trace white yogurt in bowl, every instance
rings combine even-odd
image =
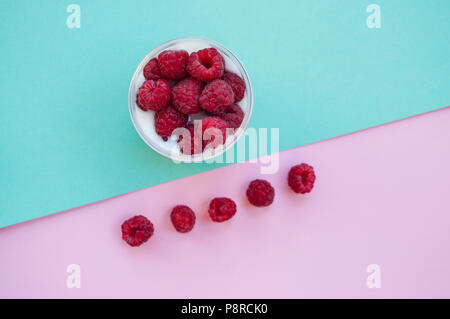
[[[179,38],[167,42],[160,45],[154,49],[141,61],[134,74],[131,81],[129,91],[129,109],[132,121],[137,131],[146,144],[162,155],[177,161],[181,161],[186,162],[208,160],[221,154],[233,145],[241,136],[248,124],[252,112],[253,98],[251,83],[247,73],[242,64],[233,53],[221,45],[211,40],[199,38]],[[244,98],[238,104],[244,112],[244,118],[239,129],[233,134],[227,137],[225,144],[214,149],[207,149],[201,154],[188,155],[182,154],[177,142],[178,136],[174,134],[165,141],[157,134],[154,125],[155,111],[143,111],[136,103],[136,97],[139,89],[146,79],[143,74],[143,69],[150,59],[156,57],[162,52],[166,50],[184,50],[190,53],[209,47],[213,47],[217,49],[224,59],[226,71],[236,73],[244,80],[246,87]],[[205,115],[199,114],[194,114],[189,116],[189,120],[201,119]]]

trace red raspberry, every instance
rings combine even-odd
[[[145,217],[141,215],[137,215],[129,219],[124,222],[121,227],[122,233],[122,239],[127,242],[131,246],[139,246],[144,243],[152,236],[154,232],[154,228],[152,223]]]
[[[231,104],[225,111],[225,112],[219,114],[218,116],[227,122],[228,127],[236,129],[239,128],[242,122],[244,117],[244,113],[240,107],[236,104]]]
[[[183,233],[189,232],[193,229],[196,219],[195,213],[192,210],[192,209],[187,206],[183,205],[178,205],[173,208],[173,209],[171,213],[171,220],[175,228],[178,232]]]
[[[227,82],[231,87],[234,93],[235,98],[234,100],[235,104],[243,99],[246,88],[246,86],[244,80],[240,77],[234,73],[229,72],[225,72],[223,76],[223,80]]]
[[[203,146],[206,147],[207,145],[212,148],[215,148],[221,144],[224,144],[226,140],[226,135],[227,123],[222,119],[218,117],[210,116],[212,117],[207,117],[202,120],[202,128]],[[222,141],[219,140],[222,139]]]
[[[179,111],[186,114],[192,114],[196,113],[200,111],[199,98],[202,92],[203,88],[203,83],[193,78],[186,78],[174,86],[172,96],[172,102],[175,108]]]
[[[190,122],[186,125],[185,129],[189,130],[190,136],[190,144],[189,142],[185,143],[183,140],[183,135],[180,135],[178,141],[181,153],[185,154],[186,155],[190,155],[199,154],[203,152],[202,132],[198,130],[199,129],[194,130],[194,122]],[[199,126],[195,126],[196,128]]]
[[[167,81],[163,79],[156,80],[158,81],[151,80],[145,81],[139,89],[137,96],[137,104],[142,110],[146,111],[150,110],[157,111],[161,109],[169,103],[170,99],[171,93],[169,85]]]
[[[213,113],[219,113],[224,111],[227,107],[233,103],[234,99],[234,94],[232,88],[223,80],[217,79],[207,84],[202,93],[199,100],[201,107],[207,111]]]
[[[294,192],[302,194],[309,193],[313,189],[315,180],[316,178],[315,173],[313,167],[307,164],[303,163],[302,164],[296,165],[291,168],[288,175],[288,183]]]
[[[237,209],[234,201],[229,198],[222,197],[224,198],[215,198],[210,202],[209,211],[210,218],[215,222],[223,222],[232,218],[235,214]]]
[[[268,181],[259,179],[256,179],[249,184],[246,194],[250,203],[257,207],[267,206],[271,205],[274,199],[275,193],[274,189]]]
[[[191,75],[193,77],[199,80],[204,82],[208,82],[219,78],[223,75],[224,69],[224,62],[223,58],[219,52],[214,48],[206,48],[190,54],[187,65],[187,70]]]
[[[162,137],[165,142],[172,133],[176,128],[183,127],[186,123],[188,119],[188,116],[184,114],[179,112],[170,105],[159,111],[155,114],[155,127],[156,133]]]
[[[153,58],[146,64],[143,70],[144,77],[148,80],[157,80],[161,77],[159,65],[158,60],[157,58]]]
[[[158,57],[159,66],[160,68],[161,76],[167,79],[176,80],[181,80],[187,76],[186,67],[187,61],[189,56],[187,52],[183,50],[167,50],[160,53]]]

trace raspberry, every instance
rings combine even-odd
[[[202,128],[203,146],[206,147],[207,145],[212,148],[215,148],[221,144],[224,144],[226,140],[226,135],[227,123],[222,119],[218,117],[210,116],[212,117],[207,117],[202,120]]]
[[[206,48],[190,54],[187,65],[187,70],[191,75],[193,77],[199,80],[204,82],[208,82],[219,78],[223,75],[224,71],[224,62],[223,58],[218,51],[214,48]]]
[[[274,199],[275,193],[274,189],[268,181],[259,179],[256,179],[249,184],[246,194],[250,203],[257,207],[267,206],[271,205]]]
[[[188,155],[199,154],[203,152],[202,134],[198,129],[194,131],[194,124],[193,122],[189,122],[186,126],[185,128],[189,130],[190,136],[189,135],[190,140],[190,144],[188,141],[187,143],[183,142],[183,135],[180,135],[178,141],[181,153]]]
[[[227,82],[231,87],[234,93],[235,98],[234,99],[235,104],[243,99],[246,88],[244,80],[242,78],[235,74],[230,72],[225,72],[223,76],[223,80]]]
[[[195,213],[192,210],[192,209],[187,206],[183,205],[178,205],[173,208],[173,209],[171,213],[171,220],[175,228],[178,232],[183,233],[189,232],[193,229],[196,219]]]
[[[303,163],[302,164],[296,165],[291,168],[288,175],[288,183],[292,190],[297,193],[303,194],[308,193],[313,189],[315,180],[316,178],[315,173],[313,167],[307,164]]]
[[[144,77],[148,80],[157,80],[161,77],[159,65],[158,60],[157,58],[153,58],[146,64],[143,70]]]
[[[223,222],[232,218],[235,214],[237,209],[234,201],[228,198],[223,197],[221,198],[215,198],[210,202],[209,211],[210,218],[215,222]]]
[[[139,246],[144,243],[152,236],[154,232],[154,228],[152,223],[145,217],[141,215],[137,215],[127,220],[123,223],[121,227],[122,233],[122,239],[127,242],[132,247]]]
[[[225,111],[225,112],[219,114],[218,116],[227,122],[228,127],[231,128],[235,129],[239,128],[242,122],[244,117],[244,113],[240,107],[236,104],[231,104]]]
[[[184,114],[179,112],[170,105],[159,111],[155,114],[155,127],[156,133],[162,137],[165,142],[172,133],[176,128],[183,127],[186,123],[188,119],[188,116]]]
[[[161,76],[167,79],[176,80],[181,80],[187,76],[186,67],[187,61],[189,56],[187,52],[183,50],[166,50],[159,54],[158,59]]]
[[[233,103],[234,98],[234,94],[232,88],[223,80],[217,79],[207,84],[202,93],[199,100],[201,107],[207,111],[213,113],[219,113],[224,111],[227,107]]]
[[[145,111],[152,110],[157,111],[161,109],[169,103],[170,99],[171,93],[169,85],[167,81],[163,79],[156,80],[158,81],[151,80],[145,81],[139,89],[137,96],[137,104],[141,109]]]
[[[202,92],[203,88],[203,83],[193,78],[186,78],[175,85],[173,89],[172,98],[172,102],[175,108],[179,111],[186,114],[192,114],[196,113],[200,111],[199,98]]]

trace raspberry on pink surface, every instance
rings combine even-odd
[[[172,223],[174,227],[178,232],[183,233],[190,232],[193,228],[195,224],[196,218],[195,214],[192,209],[187,206],[183,205],[178,205],[173,208],[170,216]]]
[[[221,79],[217,79],[207,84],[203,90],[199,100],[201,107],[205,110],[212,113],[220,113],[226,110],[226,108],[232,104],[234,100],[234,95],[233,91],[231,87],[228,83]]]
[[[223,112],[217,115],[219,117],[226,121],[229,128],[231,128],[236,129],[240,127],[242,122],[244,118],[244,113],[240,107],[240,106],[236,104],[232,104]]]
[[[141,215],[137,215],[123,222],[121,227],[122,235],[122,239],[126,242],[133,247],[139,246],[146,242],[152,236],[154,232],[154,228],[152,223],[146,217]]]
[[[199,112],[200,110],[199,98],[202,92],[203,88],[203,83],[193,78],[187,78],[182,80],[173,87],[172,96],[172,102],[175,108],[179,111],[185,114],[193,114]]]
[[[251,204],[257,207],[262,207],[271,205],[273,202],[275,194],[275,190],[267,180],[256,179],[251,182],[248,187],[246,194],[248,199]]]
[[[146,111],[150,110],[157,111],[161,109],[169,103],[171,95],[171,91],[169,85],[167,81],[163,79],[157,80],[149,80],[145,81],[139,89],[137,96],[136,103],[142,110]]]
[[[242,100],[244,96],[246,88],[246,86],[244,80],[236,74],[234,73],[229,72],[225,72],[223,76],[223,80],[227,82],[231,87],[234,93],[234,102],[236,103]]]
[[[182,50],[167,50],[162,52],[158,55],[158,59],[161,76],[167,79],[174,80],[181,80],[187,76],[186,67],[189,55],[186,51]]]
[[[223,119],[213,116],[204,118],[201,122],[202,126],[203,146],[206,147],[215,148],[222,144],[225,144],[227,135],[226,136],[227,123]]]
[[[156,133],[162,137],[165,142],[168,138],[176,128],[183,127],[186,123],[188,119],[188,116],[184,114],[179,112],[170,105],[159,111],[155,114],[155,127]]]
[[[157,58],[153,58],[146,64],[143,70],[144,77],[148,80],[158,80],[161,76],[158,60]]]
[[[187,66],[187,70],[191,76],[201,81],[205,82],[209,82],[219,78],[223,75],[225,67],[223,58],[219,52],[214,48],[206,48],[195,52],[191,53],[188,60]]]
[[[294,192],[302,194],[309,193],[313,189],[316,177],[313,167],[307,164],[303,163],[302,164],[296,165],[291,168],[288,175],[288,184]]]
[[[233,217],[236,213],[237,209],[235,202],[229,198],[222,197],[218,198],[214,198],[210,203],[208,212],[211,219],[215,222],[223,222]]]

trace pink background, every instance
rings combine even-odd
[[[0,297],[81,298],[99,297],[196,298],[218,297],[251,298],[353,297],[357,298],[424,297],[450,298],[450,128],[450,108],[280,153],[280,170],[277,175],[264,175],[276,188],[275,203],[267,208],[255,208],[246,203],[245,192],[248,182],[259,176],[259,164],[243,163],[182,179],[0,230]],[[156,226],[155,234],[148,243],[138,248],[130,248],[120,239],[120,226],[123,220],[137,213],[145,214]],[[318,177],[313,192],[307,195],[297,195],[288,188],[286,181],[287,172],[291,166],[304,161],[314,166]],[[191,206],[197,213],[198,224],[190,234],[179,234],[174,231],[168,217],[172,207],[179,202]],[[212,223],[207,215],[208,201],[215,196],[227,196],[236,200],[239,213],[231,220],[222,224]],[[369,289],[366,285],[366,266],[377,263],[381,268],[381,288]],[[68,264],[79,264],[81,268],[81,289],[69,289],[66,285]]]

